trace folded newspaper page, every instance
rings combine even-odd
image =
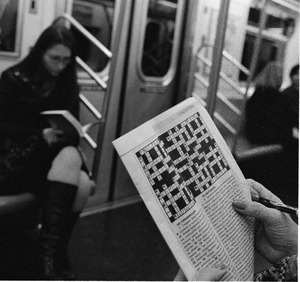
[[[191,97],[112,142],[116,149],[131,177],[139,193],[173,254],[188,280],[192,279],[202,267],[225,264],[228,270],[227,280],[253,280],[254,268],[254,249],[253,220],[237,213],[232,207],[233,199],[251,199],[250,192],[239,185],[244,178],[229,149],[207,112],[196,98]]]

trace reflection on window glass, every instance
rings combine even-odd
[[[175,24],[177,5],[177,0],[170,1],[156,0],[150,0],[149,5],[145,38],[143,49],[142,64],[142,70],[145,76],[163,77],[168,72],[170,65],[173,46],[173,41]]]
[[[106,47],[110,49],[111,45],[112,35],[112,29],[115,0],[97,0],[99,1],[92,0],[74,0],[72,14],[73,17],[80,23],[95,37]],[[83,35],[74,28],[73,29],[74,35],[77,42],[78,52],[79,57],[89,65],[95,72],[99,72],[103,70],[107,64],[108,60],[107,56],[101,51]]]

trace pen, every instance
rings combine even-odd
[[[266,199],[262,197],[256,196],[252,196],[252,200],[260,203],[267,207],[276,209],[289,214],[294,215],[298,217],[298,209],[294,207],[288,205],[282,204],[284,203],[279,203]]]

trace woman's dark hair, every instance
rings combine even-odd
[[[39,69],[41,68],[42,64],[42,58],[44,53],[50,48],[58,44],[61,44],[67,47],[71,50],[71,58],[70,62],[62,72],[59,76],[59,80],[64,82],[66,84],[70,83],[76,79],[75,59],[77,53],[75,40],[70,30],[65,27],[61,25],[51,25],[50,27],[46,28],[37,40],[35,44],[28,55],[19,65],[30,75],[34,76]]]

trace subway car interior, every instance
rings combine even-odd
[[[86,162],[95,183],[95,193],[91,195],[73,232],[69,247],[70,261],[77,280],[161,281],[173,281],[179,266],[138,193],[134,184],[112,145],[112,141],[191,96],[199,98],[213,120],[246,178],[251,178],[261,183],[289,205],[298,206],[298,160],[295,168],[280,144],[255,145],[250,142],[244,134],[245,104],[253,92],[253,81],[257,74],[271,61],[279,62],[284,67],[283,89],[290,84],[289,72],[294,65],[299,64],[299,10],[300,4],[298,0],[85,0],[0,0],[0,73],[25,57],[42,31],[53,23],[63,24],[71,30],[76,40],[78,54],[76,58],[78,83],[80,87],[80,123],[85,124],[92,121],[99,121],[79,143],[86,156]],[[15,195],[0,196],[0,280],[39,280],[38,263],[38,232],[41,227],[40,212],[35,196],[29,192]],[[260,270],[270,265],[256,253],[255,268]]]

